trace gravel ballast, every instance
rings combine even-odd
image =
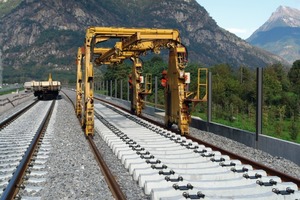
[[[47,181],[42,192],[42,199],[113,199],[110,191],[89,146],[87,141],[81,129],[79,122],[69,101],[63,98],[57,101],[56,110],[54,119],[47,131],[53,132],[53,139],[51,142],[52,149],[47,163],[48,173]]]

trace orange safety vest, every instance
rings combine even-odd
[[[167,85],[167,79],[163,78],[161,80],[161,85],[164,87],[168,86]]]

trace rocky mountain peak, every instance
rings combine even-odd
[[[276,10],[266,22],[250,36],[247,40],[250,44],[264,49],[275,54],[280,56],[292,64],[295,60],[299,59],[300,53],[300,42],[299,38],[300,34],[300,10],[292,8],[285,6],[279,6]]]
[[[300,10],[286,6],[279,6],[276,10],[276,11],[272,13],[271,17],[256,31],[265,31],[270,30],[275,27],[300,27]]]

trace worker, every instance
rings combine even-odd
[[[165,70],[163,70],[162,74],[161,85],[164,87],[168,86],[167,85],[167,71]]]
[[[132,75],[130,73],[129,76],[127,77],[129,77],[128,81],[130,89],[132,89]]]

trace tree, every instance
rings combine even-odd
[[[300,92],[300,60],[296,60],[293,64],[291,69],[290,70],[288,74],[288,77],[290,81],[292,88],[293,91],[297,94],[299,94]]]

